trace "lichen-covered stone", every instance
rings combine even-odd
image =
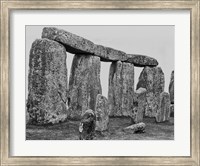
[[[96,128],[95,130],[99,131],[103,131],[108,129],[109,120],[109,116],[108,101],[106,98],[107,97],[105,97],[100,94],[97,95],[95,110],[96,120]]]
[[[134,82],[134,65],[129,63],[124,63],[120,61],[116,62],[114,62],[111,64],[109,76],[109,85],[108,96],[109,108],[110,116],[130,116],[132,115],[132,111],[131,109],[133,105]]]
[[[170,80],[169,89],[170,98],[171,104],[174,104],[174,71],[172,71]]]
[[[94,53],[94,43],[84,38],[74,34],[61,29],[59,29],[52,27],[45,27],[44,29],[43,27],[42,38],[46,38],[57,41],[57,42],[62,43],[65,47],[67,51],[73,54],[83,54],[87,55],[88,54],[90,55]]]
[[[80,119],[81,115],[87,110],[90,109],[94,110],[95,109],[96,99],[97,95],[102,93],[102,90],[100,80],[100,58],[98,57],[86,55],[75,55],[72,64],[69,82],[69,98],[68,100],[69,102],[70,118],[75,119]]]
[[[154,67],[158,65],[158,61],[155,59],[151,57],[143,55],[133,54],[128,54],[127,53],[125,62],[133,63],[135,65],[133,66],[139,67],[143,67],[147,66]]]
[[[91,41],[89,40],[74,34],[61,29],[59,29],[52,27],[45,27],[43,30],[42,34],[42,38],[46,38],[57,41],[57,42],[62,43],[65,47],[67,51],[73,54],[77,54],[92,55],[100,57],[101,61],[110,62],[120,61],[134,64],[134,65],[139,67],[152,66],[157,66],[158,64],[157,60],[151,57],[146,56],[142,55],[138,55],[126,54],[125,52],[108,47],[107,47],[100,45],[95,44]]]
[[[60,44],[54,41],[47,39],[39,39],[32,43],[32,47],[30,51],[29,68],[28,83],[28,94],[27,109],[29,116],[29,123],[34,124],[40,124],[57,123],[61,121],[64,121],[67,117],[66,103],[67,97],[67,76],[66,59],[67,57],[65,48]]]
[[[171,104],[170,107],[170,117],[174,117],[174,104]]]
[[[96,118],[95,114],[93,110],[89,109],[88,111],[87,109],[81,117],[81,121],[79,125],[79,139],[82,140],[92,140],[94,138],[95,126],[96,122]]]
[[[145,116],[151,117],[155,117],[156,116],[156,112],[159,107],[160,94],[164,91],[165,80],[163,71],[162,70],[160,67],[145,67],[141,73],[139,79],[136,90],[137,89],[139,89],[141,87],[146,89],[147,91],[146,96],[147,102],[145,110]]]
[[[138,123],[143,121],[143,116],[145,111],[146,103],[146,89],[144,88],[139,88],[139,89],[135,91],[133,98],[133,103],[132,116],[131,114],[132,122],[135,123],[133,124]]]
[[[159,109],[157,110],[156,117],[156,122],[161,122],[168,121],[170,116],[170,98],[168,93],[166,92],[162,92],[160,95]]]
[[[146,123],[141,122],[140,123],[134,124],[123,129],[125,131],[131,131],[133,133],[144,133],[146,125],[144,124]]]

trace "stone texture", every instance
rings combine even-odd
[[[94,53],[94,43],[82,37],[76,35],[72,33],[65,31],[61,29],[59,29],[52,27],[45,27],[44,29],[43,27],[42,38],[46,38],[57,41],[57,42],[62,43],[65,47],[67,51],[73,54],[88,54],[90,55]]]
[[[95,126],[96,120],[95,122],[96,117],[94,111],[90,109],[88,110],[84,111],[86,112],[81,116],[81,121],[79,125],[79,139],[82,140],[92,140],[94,138]]]
[[[140,123],[134,124],[125,128],[124,127],[124,131],[130,131],[134,133],[143,133],[145,129],[146,126],[145,123],[141,122]]]
[[[135,91],[133,98],[133,107],[132,112],[133,112],[131,116],[133,117],[131,117],[132,119],[132,123],[138,123],[143,121],[143,116],[145,111],[146,103],[146,89],[144,88],[139,88],[139,89]]]
[[[170,98],[171,104],[174,104],[174,71],[172,71],[170,80],[169,89]]]
[[[146,67],[144,66],[154,67],[158,65],[158,61],[155,59],[151,57],[143,55],[133,54],[128,54],[127,53],[125,62],[133,63],[135,65],[133,66],[140,67]]]
[[[120,61],[116,62],[114,62],[111,64],[109,76],[109,85],[108,96],[109,108],[110,116],[131,116],[132,112],[133,101],[134,85],[134,65],[129,63],[125,63]]]
[[[42,38],[46,38],[57,41],[58,42],[63,44],[68,52],[75,54],[94,55],[100,57],[101,61],[109,62],[120,61],[134,64],[134,65],[139,67],[152,66],[157,66],[158,64],[157,60],[153,58],[146,56],[142,55],[138,55],[126,54],[125,52],[108,47],[107,47],[100,45],[95,44],[89,40],[74,34],[61,29],[59,29],[52,27],[45,27],[43,30],[42,34]]]
[[[160,95],[159,109],[157,110],[156,117],[156,122],[161,122],[168,121],[170,116],[170,98],[168,93],[166,92],[162,92]]]
[[[46,39],[39,39],[33,42],[32,47],[30,51],[29,68],[28,83],[28,94],[27,109],[29,116],[29,122],[32,124],[40,124],[57,123],[61,121],[64,121],[67,117],[66,103],[67,97],[67,76],[66,59],[67,57],[65,48],[60,44],[54,41]]]
[[[170,117],[174,117],[174,104],[171,104],[170,107]]]
[[[69,83],[69,98],[68,100],[69,102],[70,118],[75,119],[80,119],[81,115],[87,110],[90,109],[94,110],[95,108],[96,99],[97,95],[102,93],[102,91],[100,81],[100,58],[98,57],[86,55],[75,55],[72,64]]]
[[[96,120],[96,128],[95,130],[99,131],[103,131],[108,129],[109,120],[109,116],[108,101],[106,98],[107,97],[105,97],[100,94],[97,95],[95,110]]]
[[[147,101],[145,111],[145,116],[151,117],[155,117],[156,115],[157,110],[159,107],[160,95],[164,90],[164,85],[165,83],[164,78],[164,74],[161,68],[159,67],[145,67],[141,73],[139,79],[136,90],[137,89],[141,88],[145,88],[147,90],[146,97]]]

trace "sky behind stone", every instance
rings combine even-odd
[[[123,51],[130,54],[140,54],[149,56],[154,58],[158,60],[159,64],[163,71],[165,75],[165,91],[168,92],[169,83],[172,70],[174,70],[174,63],[175,41],[174,37],[175,33],[174,30],[174,26],[148,26],[143,26],[53,26],[70,32],[83,37],[95,43]],[[42,30],[44,26],[26,26],[26,97],[27,99],[28,87],[28,72],[29,54],[31,46],[35,39],[41,38]],[[108,79],[109,73],[110,63],[106,62],[101,62],[101,73],[100,77],[101,81],[103,95],[107,97],[108,93]],[[67,57],[68,79],[69,77],[71,68],[71,64],[73,59],[73,54],[67,53]],[[135,88],[140,74],[143,68],[139,67],[135,67]]]

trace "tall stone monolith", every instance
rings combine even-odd
[[[107,98],[100,94],[97,95],[97,96],[95,108],[96,122],[96,126],[95,130],[98,131],[104,131],[108,129],[109,119],[109,115],[108,102]]]
[[[134,92],[133,101],[132,116],[131,115],[132,121],[133,124],[138,123],[143,121],[144,111],[145,113],[146,101],[146,89],[144,88],[140,88]]]
[[[109,83],[108,100],[109,106],[110,116],[130,116],[132,115],[132,111],[131,109],[133,105],[134,84],[134,65],[132,64],[119,61],[112,63],[110,68],[109,79]]]
[[[97,95],[102,93],[102,90],[100,80],[100,59],[101,58],[90,55],[75,55],[72,64],[69,82],[69,96],[68,100],[70,113],[70,118],[75,119],[80,119],[82,114],[84,114],[86,110],[90,109],[95,110],[96,99]]]
[[[156,122],[164,122],[169,120],[170,114],[170,97],[168,93],[166,92],[162,92],[160,95],[159,106],[156,113]]]
[[[146,98],[147,102],[145,110],[145,116],[151,117],[155,117],[156,116],[156,112],[159,108],[160,95],[164,90],[164,86],[165,82],[164,78],[164,74],[161,68],[159,67],[145,67],[141,73],[139,79],[136,90],[137,89],[141,88],[145,88],[147,90],[146,94]]]
[[[67,57],[65,48],[57,42],[47,39],[38,39],[33,42],[32,47],[30,51],[29,62],[28,89],[27,111],[29,116],[29,123],[34,124],[41,124],[58,123],[65,120],[67,117],[66,100],[67,102],[67,74],[66,59]]]

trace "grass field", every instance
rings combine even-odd
[[[99,140],[173,140],[174,138],[174,119],[172,118],[167,122],[160,123],[156,123],[154,118],[144,118],[144,122],[146,125],[145,133],[141,133],[135,134],[129,131],[125,131],[122,129],[132,124],[129,118],[110,118],[109,125],[109,129],[101,134],[96,132],[94,140]],[[26,140],[78,140],[79,138],[78,125],[79,127],[79,121],[67,121],[65,122],[60,124],[52,125],[38,126],[32,125],[27,125],[26,132]]]

